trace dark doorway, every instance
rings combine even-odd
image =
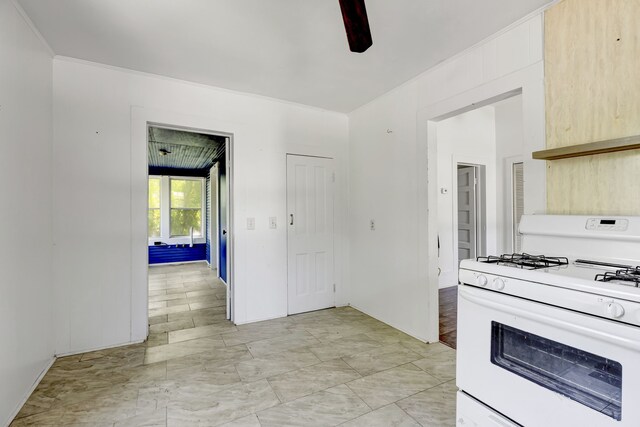
[[[457,337],[457,286],[451,286],[453,287],[441,288],[439,291],[439,340],[444,344],[455,349],[456,349]]]

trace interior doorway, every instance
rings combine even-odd
[[[148,211],[147,223],[148,237],[148,306],[149,342],[155,345],[170,344],[198,331],[183,332],[187,329],[202,328],[215,324],[224,329],[233,318],[230,244],[232,227],[230,223],[231,213],[232,180],[230,171],[231,159],[231,136],[227,134],[189,129],[166,125],[147,123]]]
[[[457,181],[456,192],[457,208],[453,211],[457,213],[457,265],[464,259],[473,259],[486,253],[485,240],[486,224],[484,211],[486,191],[483,178],[485,165],[478,165],[457,163]]]
[[[512,93],[493,102],[482,103],[476,107],[450,114],[433,124],[436,144],[438,195],[438,232],[440,247],[438,262],[439,271],[438,284],[439,341],[455,348],[457,336],[457,298],[458,270],[461,261],[503,252],[507,246],[511,246],[512,228],[508,222],[517,223],[517,218],[511,218],[511,176],[522,175],[522,169],[515,169],[512,174],[510,163],[517,160],[523,151],[522,98],[521,93]],[[520,208],[522,197],[514,195],[514,204],[516,197]]]

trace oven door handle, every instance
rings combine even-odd
[[[502,304],[474,294],[463,286],[459,286],[459,296],[471,303],[504,313],[521,317],[532,321],[550,326],[554,328],[560,328],[570,332],[607,342],[616,346],[627,348],[635,352],[640,352],[640,342],[631,338],[616,336],[608,332],[591,328],[563,320],[549,317],[538,314],[534,312],[508,305]],[[531,304],[540,304],[542,303],[531,302]],[[622,327],[626,327],[620,324],[615,326]],[[486,291],[476,291],[479,292],[488,292]],[[627,327],[632,328],[632,326]]]

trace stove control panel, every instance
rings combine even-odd
[[[547,282],[526,280],[482,271],[475,271],[464,268],[460,268],[459,273],[460,286],[470,286],[490,292],[522,298],[559,307],[594,316],[640,327],[640,296],[635,287],[622,286],[622,289],[632,291],[626,298],[622,296],[603,295],[607,286],[614,288],[622,285],[611,285],[600,282],[593,282],[594,286],[590,289],[577,290],[571,287],[564,287],[562,283],[551,284]],[[516,271],[532,273],[531,276],[544,277],[544,273],[538,273],[526,270],[514,270]],[[474,262],[481,268],[486,268],[486,264]]]
[[[588,218],[585,229],[592,231],[626,231],[629,223],[627,219],[618,219],[596,218]]]

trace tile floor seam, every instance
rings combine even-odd
[[[294,368],[284,371],[280,372],[276,374],[264,377],[264,379],[266,379],[274,377],[280,375],[282,375],[299,370],[305,368],[315,366],[324,362],[320,361],[317,363],[315,363],[303,366],[298,368]],[[236,362],[236,371],[237,369],[237,365],[247,361]],[[256,359],[254,358],[250,360],[260,360],[260,358]]]
[[[413,361],[408,363],[404,364],[393,367],[382,371],[376,372],[348,382],[344,384],[355,393],[360,399],[364,401],[364,400],[357,391],[352,389],[349,385],[351,383],[388,371],[408,365],[412,365],[418,369],[423,373],[429,376],[438,381],[442,381],[434,386],[428,387],[410,395],[391,402],[389,403],[396,403],[400,401],[415,395],[434,388],[442,385],[450,381],[455,381],[455,379],[451,380],[447,380],[443,381],[440,379],[436,377],[425,371],[419,367],[413,364]],[[366,406],[370,406],[368,402]],[[376,410],[381,408],[371,409]]]
[[[443,383],[451,381],[453,379],[455,380],[455,378],[449,378],[444,380],[427,371],[414,363],[417,361],[412,361],[414,362],[408,362],[413,365],[419,369],[423,372],[440,381]],[[417,360],[421,360],[423,359],[419,359]]]
[[[280,402],[280,404],[278,405],[273,406],[275,407],[281,405],[285,403],[280,397],[276,391],[274,390],[272,385],[268,378],[265,378],[270,388],[276,397]]]
[[[294,399],[282,402],[283,403],[288,403],[293,402],[302,398],[310,396],[314,394],[329,390],[330,389],[341,385],[345,385],[348,383],[346,382],[341,382],[343,383],[334,384],[321,389],[316,390],[303,395],[299,396]],[[360,377],[353,380],[347,381],[349,382],[358,380],[364,378],[354,370],[358,376]],[[279,375],[275,375],[271,377],[269,378],[272,378]],[[325,361],[324,363],[328,362],[329,361]],[[300,368],[302,369],[297,369],[300,370],[305,368]],[[296,371],[297,370],[293,370],[292,372]],[[336,359],[331,359],[334,360],[338,360]],[[271,383],[269,383],[270,385],[271,387]]]
[[[406,362],[408,363],[404,363],[382,370],[366,375],[363,375],[362,378],[364,378],[378,374],[392,370],[398,368],[409,365],[413,365],[413,363],[414,362]],[[417,368],[421,371],[433,377],[434,376],[426,372],[417,366],[414,365]]]
[[[397,404],[399,401],[391,403],[394,405],[405,414],[419,425],[423,427],[429,427],[427,426],[422,426],[424,425],[417,420],[417,419],[407,412]]]
[[[434,389],[434,388],[439,387],[452,381],[455,381],[455,379],[451,379],[453,380],[448,380],[433,386],[417,392],[397,400],[397,401],[393,402],[391,402],[396,404],[399,402],[410,398],[426,391]]]
[[[370,411],[366,413],[369,413],[375,410],[354,390],[349,386],[349,383],[345,383],[345,386],[351,390],[351,392],[361,400],[370,410]],[[366,377],[361,377],[364,378]],[[349,421],[351,421],[350,419]]]
[[[382,370],[376,371],[366,375],[364,375],[360,374],[364,377],[373,375],[378,373],[383,372],[402,366],[409,364],[413,364],[416,361],[425,358],[417,353],[414,352],[409,349],[406,349],[417,355],[419,357],[418,358],[412,361],[404,363],[399,364]],[[355,354],[351,356],[347,356],[348,358],[358,356],[358,354],[363,354],[368,352],[372,352],[383,347],[378,347],[378,348],[361,353]],[[423,369],[417,366],[415,367],[417,367],[423,371],[425,371]],[[344,362],[351,366],[347,361]],[[432,375],[427,372],[428,375],[434,376]],[[357,370],[358,369],[354,368],[353,369],[357,371]]]
[[[237,362],[239,363],[234,363],[232,364],[236,373],[240,379],[241,384],[243,382],[244,382],[237,368],[237,364],[242,362]],[[271,385],[269,383],[269,385],[271,389]],[[250,359],[253,360],[255,359]]]

